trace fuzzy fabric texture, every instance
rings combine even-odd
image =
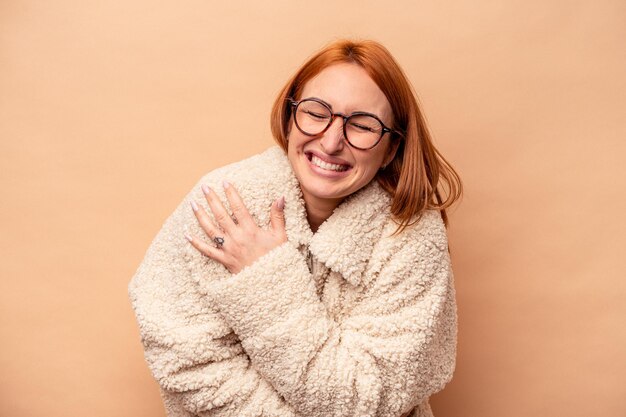
[[[440,390],[451,380],[455,366],[457,331],[457,313],[453,277],[444,224],[438,211],[427,211],[416,225],[392,237],[396,224],[390,219],[390,197],[375,180],[343,201],[314,234],[309,227],[302,192],[283,149],[274,146],[260,154],[205,174],[165,223],[149,247],[128,288],[148,366],[159,385],[168,416],[291,417],[374,416],[378,417],[433,416],[427,398]],[[269,227],[270,205],[284,194],[287,241],[236,274],[230,274],[222,265],[199,253],[182,235],[186,230],[207,240],[188,203],[192,197],[212,216],[200,187],[205,183],[214,189],[229,209],[221,184],[226,179],[237,189],[258,225]]]

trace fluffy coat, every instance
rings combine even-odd
[[[206,416],[338,417],[343,416],[398,417],[412,411],[411,416],[432,416],[427,397],[440,390],[451,380],[455,366],[457,319],[454,285],[445,227],[438,211],[427,211],[417,224],[392,237],[396,224],[390,219],[390,197],[375,180],[343,201],[314,234],[309,226],[301,190],[284,151],[275,145],[264,152],[205,174],[165,223],[153,241],[128,287],[148,365],[158,384],[169,417]],[[269,228],[270,204],[284,194],[287,241],[235,275],[228,272],[222,265],[198,252],[184,237],[185,230],[207,239],[188,204],[193,198],[212,216],[200,187],[205,183],[215,190],[229,209],[221,184],[226,179],[238,190],[256,223]]]

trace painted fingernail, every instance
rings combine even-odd
[[[227,181],[223,181],[223,186],[226,190],[230,185],[231,184]]]
[[[186,239],[190,242],[194,241],[193,240],[193,239],[189,234],[185,233],[184,235]]]
[[[198,207],[197,203],[193,200],[191,200],[190,203],[193,210],[197,212],[199,208]]]
[[[280,210],[284,209],[285,201],[285,197],[283,196],[282,195],[278,201],[277,205]]]
[[[203,184],[201,188],[202,188],[203,193],[206,195],[208,195],[210,191],[210,188],[205,184]]]

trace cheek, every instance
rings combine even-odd
[[[302,152],[305,145],[311,141],[317,140],[318,139],[307,136],[303,134],[296,128],[291,124],[288,131],[288,135],[286,137],[287,141],[288,149],[293,149],[294,152]]]
[[[367,174],[365,175],[371,176],[375,175],[379,169],[382,163],[383,155],[379,153],[374,154],[376,155],[365,155],[361,158],[359,158],[358,164],[363,172]]]

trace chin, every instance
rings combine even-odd
[[[341,180],[329,179],[315,176],[310,173],[307,173],[299,178],[301,188],[311,196],[320,199],[334,200],[343,199],[357,191],[367,184],[367,183],[360,185],[354,183],[353,178],[347,177]]]
[[[329,187],[325,187],[318,185],[311,185],[301,184],[302,187],[309,195],[318,199],[335,200],[344,198],[350,193],[343,193],[337,190],[333,190]]]

